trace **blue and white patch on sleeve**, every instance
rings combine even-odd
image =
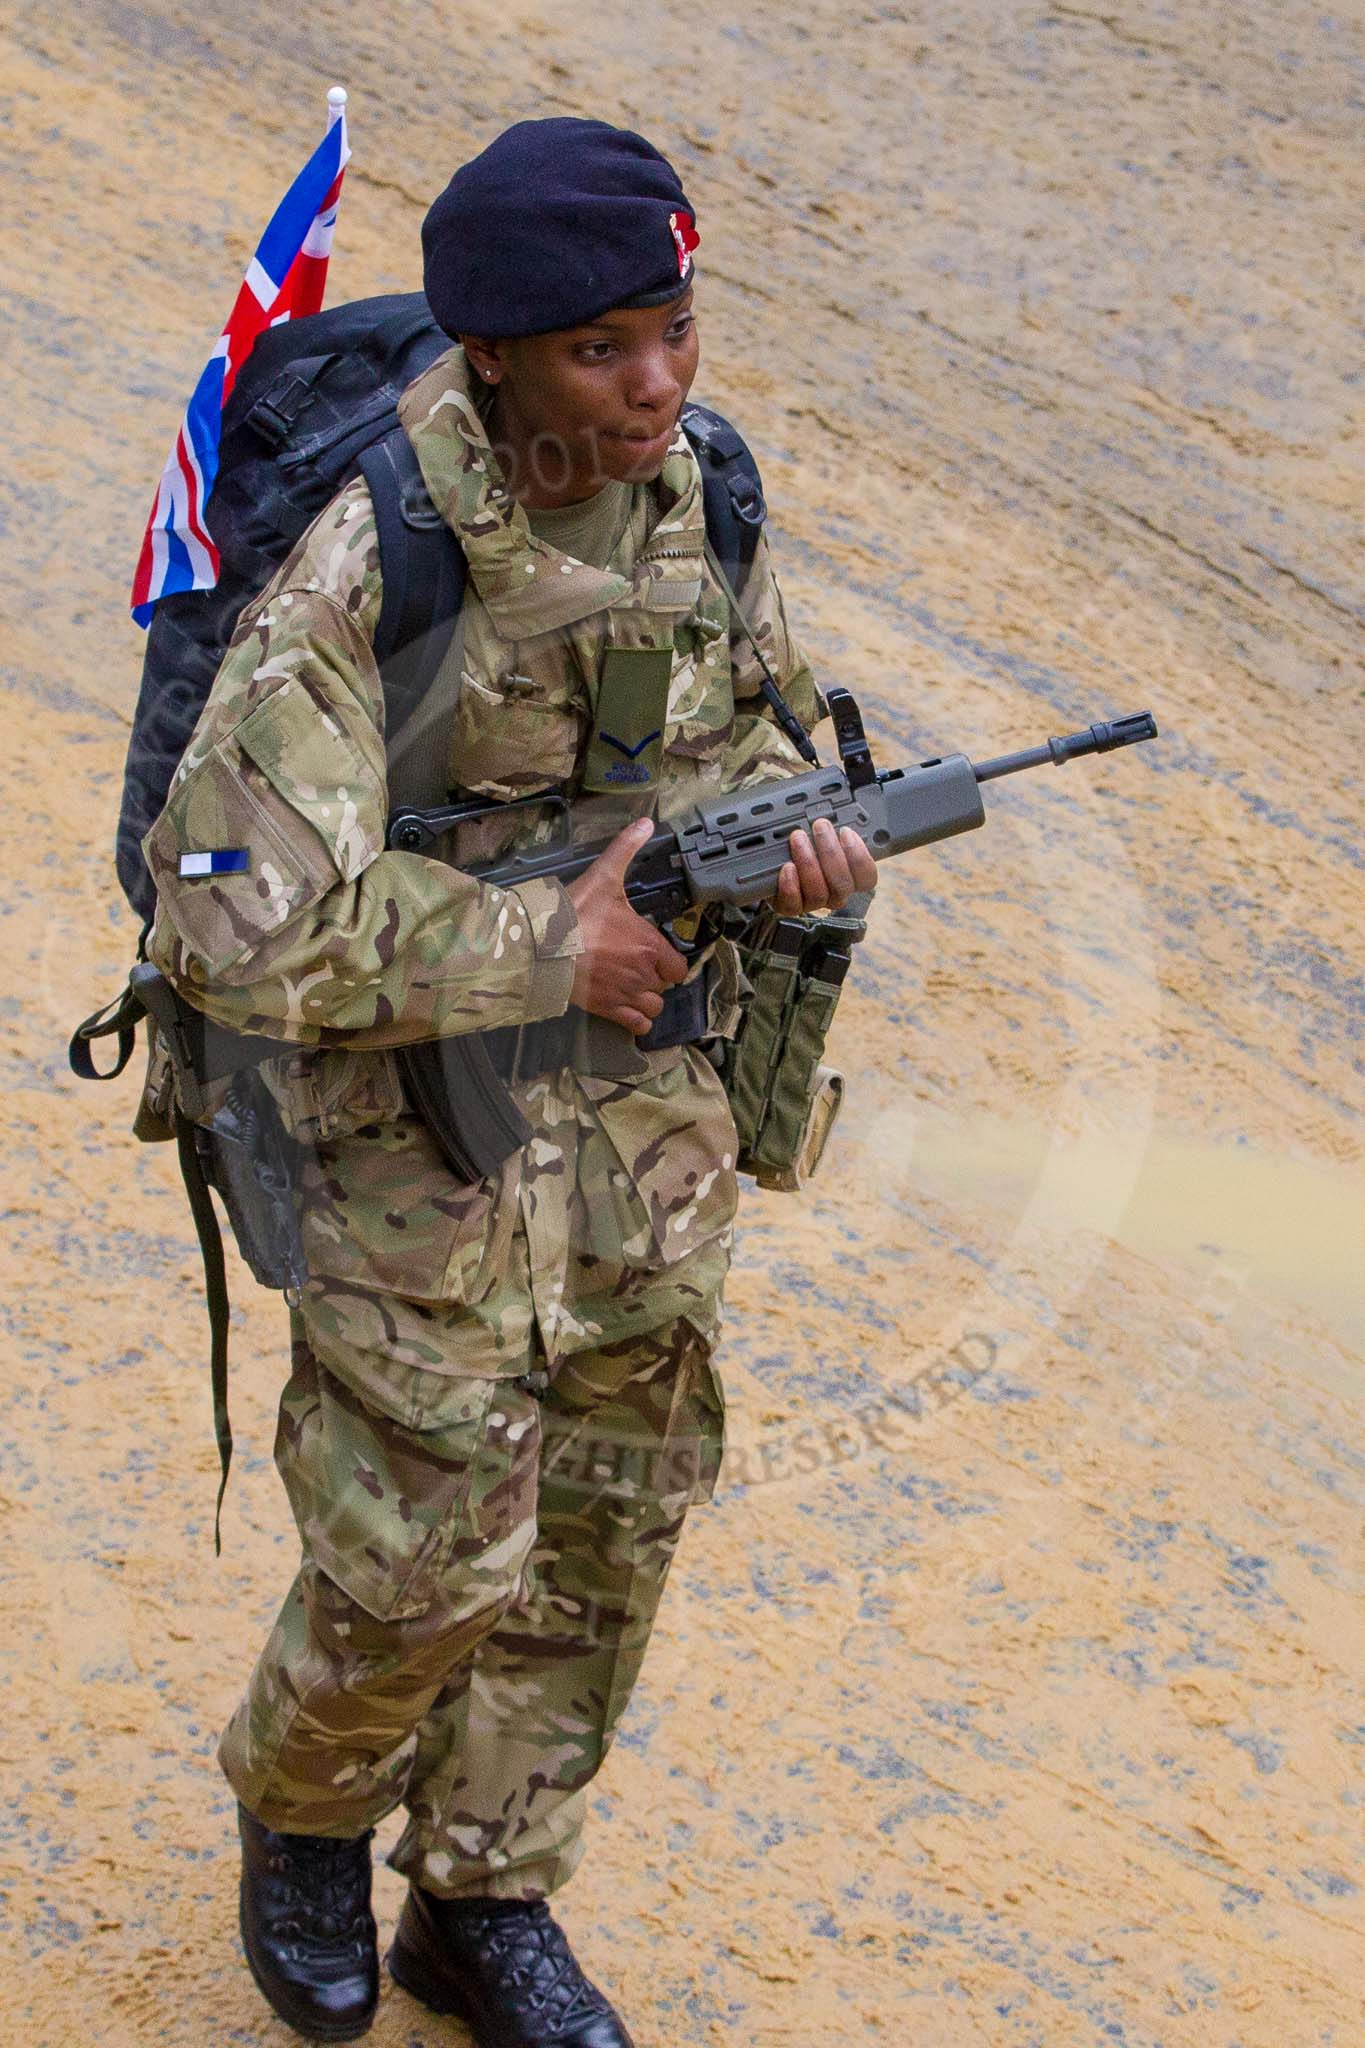
[[[179,877],[184,878],[197,878],[225,874],[247,873],[250,867],[249,849],[218,850],[182,853],[179,858]]]

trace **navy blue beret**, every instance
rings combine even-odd
[[[641,135],[594,120],[560,117],[520,122],[503,132],[478,156],[460,168],[425,216],[422,231],[425,291],[436,320],[447,333],[494,339],[532,335],[577,326],[621,305],[659,305],[680,294],[693,279],[692,249],[697,245],[694,213],[673,167]]]

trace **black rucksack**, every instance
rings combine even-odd
[[[462,603],[466,567],[462,551],[425,490],[417,460],[395,410],[400,394],[451,345],[420,293],[363,299],[264,331],[256,343],[224,412],[219,467],[209,503],[210,526],[222,559],[218,584],[211,590],[171,594],[158,603],[150,629],[126,766],[116,848],[118,878],[133,909],[149,925],[156,897],[140,844],[163,809],[170,786],[244,605],[261,591],[314,518],[350,479],[363,474],[375,505],[384,595],[374,646],[384,685],[387,738],[391,743],[434,676]],[[707,537],[731,585],[740,586],[753,559],[766,510],[756,465],[742,438],[719,414],[689,403],[681,418],[702,470]]]

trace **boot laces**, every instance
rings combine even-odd
[[[584,1976],[564,1932],[552,1916],[545,1900],[527,1902],[510,1900],[468,1916],[487,1954],[499,1961],[529,1944],[554,1965],[552,1972],[526,2001],[532,2010],[543,2011],[553,2008],[557,1994],[568,1997],[553,2017],[557,2031],[574,2021],[595,2015],[601,2010],[601,1999]],[[512,1982],[521,1985],[532,1972],[516,1966],[509,1973]]]
[[[306,1836],[278,1837],[269,1861],[285,1895],[286,1915],[278,1924],[278,1932],[288,1934],[295,1944],[312,1949],[334,1949],[342,1942],[363,1953],[369,1936],[368,1884],[370,1831],[355,1841]]]

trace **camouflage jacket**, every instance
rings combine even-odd
[[[143,848],[159,892],[149,955],[196,1006],[228,1027],[283,1037],[309,1049],[272,1076],[296,1134],[328,1141],[403,1110],[389,1047],[564,1013],[581,942],[571,901],[559,883],[537,880],[506,891],[477,881],[463,867],[538,829],[533,811],[451,836],[440,859],[384,849],[388,788],[382,688],[371,648],[383,591],[373,515],[365,485],[357,480],[324,510],[259,599],[245,609],[165,805]],[[535,537],[497,470],[462,351],[454,348],[408,389],[400,408],[433,501],[459,538],[468,563],[449,782],[500,798],[574,780],[593,727],[598,678],[607,648],[673,646],[672,671],[656,787],[585,797],[571,816],[575,837],[603,837],[645,809],[667,818],[695,795],[791,773],[804,765],[758,694],[759,668],[705,562],[700,473],[681,432],[655,484],[636,486],[630,529],[607,570],[584,565]],[[655,1187],[635,1186],[648,1227],[643,1266],[668,1264],[726,1229],[733,1206],[733,1126],[714,1071],[694,1047],[648,1055],[648,1074],[633,1086],[549,1077],[527,1113],[551,1124],[598,1131],[604,1117],[634,1165],[634,1133],[647,1133]],[[745,610],[789,702],[808,728],[825,710],[802,655],[792,641],[764,539],[744,593]],[[248,848],[248,871],[207,876],[181,874],[185,853]],[[675,1178],[672,1139],[686,1128],[687,1177]],[[720,1190],[704,1215],[693,1197],[699,1180]],[[572,1228],[561,1215],[553,1234],[561,1262]]]

